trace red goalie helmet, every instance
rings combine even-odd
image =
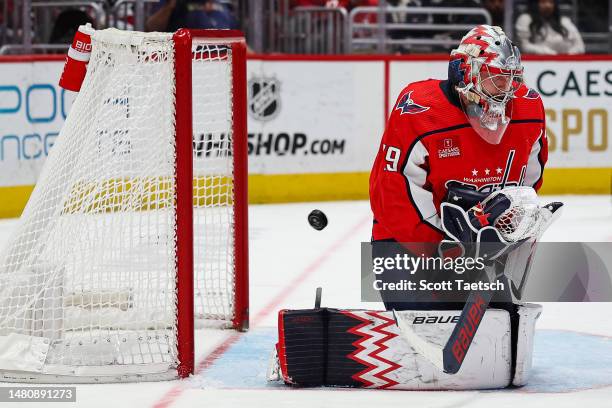
[[[493,144],[499,144],[510,120],[511,114],[511,107],[509,103],[522,83],[523,68],[521,64],[520,51],[512,43],[499,26],[479,25],[466,34],[461,41],[457,49],[452,50],[449,67],[449,78],[459,93],[462,106],[470,123],[476,132],[487,142]]]

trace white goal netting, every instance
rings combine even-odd
[[[0,254],[0,381],[51,376],[53,382],[62,376],[71,376],[73,382],[92,377],[115,381],[134,378],[155,379],[176,376],[177,358],[176,231],[175,178],[175,109],[182,109],[175,104],[174,48],[171,34],[128,33],[112,30],[97,31],[92,37],[92,53],[85,81],[46,164],[13,238]],[[234,313],[233,186],[231,143],[232,115],[231,46],[194,39],[193,49],[194,203],[194,229],[195,319],[210,319],[229,326]]]

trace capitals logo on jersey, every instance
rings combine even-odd
[[[395,109],[397,110],[401,110],[401,114],[406,114],[404,113],[413,114],[420,113],[428,110],[431,107],[426,107],[418,104],[414,102],[411,98],[413,91],[410,91],[400,99]]]

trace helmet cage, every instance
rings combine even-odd
[[[515,93],[519,88],[523,81],[523,72],[522,67],[517,69],[505,69],[483,64],[481,68],[473,77],[474,84],[473,91],[477,93],[487,102],[507,103],[513,98]]]
[[[456,53],[452,56],[452,60],[458,60],[459,65],[458,68],[461,79],[456,85],[457,89],[463,93],[470,92],[476,93],[483,102],[495,102],[506,103],[512,98],[523,82],[523,67],[511,68],[506,69],[496,67],[465,55]]]

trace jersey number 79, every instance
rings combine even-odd
[[[386,151],[385,155],[385,159],[387,163],[384,169],[386,171],[397,172],[401,153],[400,149],[392,146],[388,146],[383,144],[383,151]]]

